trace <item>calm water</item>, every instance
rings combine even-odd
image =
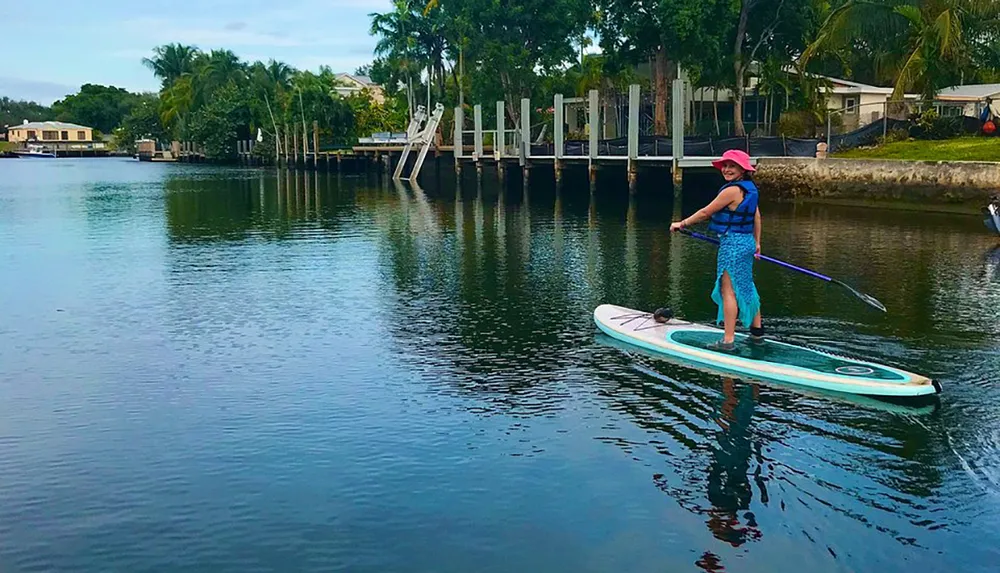
[[[590,312],[603,301],[644,309],[668,305],[691,320],[712,320],[713,247],[665,232],[673,207],[653,192],[631,202],[617,194],[576,188],[502,192],[492,187],[398,188],[377,179],[145,164],[115,159],[0,162],[0,571],[776,571],[988,571],[1000,564],[1000,256],[979,218],[826,207],[765,205],[764,252],[831,274],[877,296],[890,310],[880,315],[838,288],[762,263],[757,275],[769,327],[787,337],[917,370],[943,382],[940,403],[917,408],[755,384],[672,363],[610,342],[594,328]]]

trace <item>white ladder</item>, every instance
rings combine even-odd
[[[408,126],[406,134],[406,142],[399,162],[396,167],[393,177],[395,179],[399,179],[409,154],[414,143],[418,141],[418,137],[421,131],[421,125],[426,115],[426,109],[424,105],[419,105],[415,113]]]
[[[430,117],[427,121],[423,130],[417,136],[413,143],[421,145],[421,149],[412,171],[408,179],[411,182],[416,181],[430,147],[434,141],[435,135],[444,111],[444,104],[438,103]],[[394,178],[398,179],[402,171],[410,146],[409,144],[404,150],[403,154],[397,167],[396,174]]]

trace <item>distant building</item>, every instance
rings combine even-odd
[[[826,107],[842,116],[844,129],[852,130],[879,120],[885,115],[887,104],[893,92],[893,88],[874,86],[857,82],[816,74],[808,74],[812,77],[826,80],[828,85],[821,88],[820,92],[826,100]],[[709,104],[716,100],[723,105],[728,119],[732,118],[732,91],[728,89],[718,89],[717,98],[713,88],[698,88],[693,91],[691,101],[696,104]],[[744,121],[757,121],[759,117],[759,109],[766,98],[757,94],[759,78],[752,74],[744,91]],[[904,94],[904,100],[913,101],[918,98],[914,94]],[[788,67],[785,71],[789,74],[797,73],[794,68]],[[776,104],[782,104],[780,95],[774,98]]]
[[[47,148],[57,151],[105,149],[106,145],[105,141],[93,141],[93,128],[70,123],[54,121],[46,121],[44,122],[26,122],[22,124],[8,127],[8,141],[23,145],[30,143],[41,144]]]
[[[341,85],[336,86],[333,90],[340,95],[345,96],[360,92],[366,88],[370,91],[372,100],[380,104],[384,103],[385,99],[384,91],[382,87],[372,81],[369,77],[365,76],[343,73],[336,75],[336,78]]]
[[[975,84],[971,85],[954,86],[941,89],[935,97],[934,104],[936,111],[943,116],[958,116],[963,115],[977,117],[986,105],[987,98],[994,100],[1000,99],[1000,84]],[[993,105],[995,110],[997,105],[995,101]]]

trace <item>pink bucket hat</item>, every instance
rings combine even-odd
[[[733,149],[725,152],[720,159],[712,161],[712,164],[715,168],[720,169],[725,161],[732,161],[748,172],[755,172],[755,168],[751,163],[749,155],[742,151]]]

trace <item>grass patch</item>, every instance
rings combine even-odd
[[[5,141],[0,141],[0,153],[4,153],[8,151],[13,151],[18,147],[13,143]]]
[[[1000,137],[962,137],[948,140],[912,140],[892,142],[881,146],[869,148],[857,148],[831,154],[833,158],[874,159],[928,161],[977,161],[1000,162]]]

